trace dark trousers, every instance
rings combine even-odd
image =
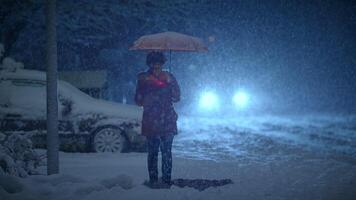
[[[159,148],[161,149],[162,163],[162,179],[163,181],[168,183],[171,181],[172,161],[172,152],[171,152],[174,135],[169,135],[167,136],[161,136],[147,137],[148,147],[148,160],[147,158],[149,177],[151,182],[154,182],[158,180],[158,156]]]

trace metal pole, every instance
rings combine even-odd
[[[57,83],[57,52],[56,29],[56,0],[46,0],[46,35],[47,39],[46,48],[46,55],[47,73],[46,77],[47,83],[47,132],[47,175],[55,174],[59,174],[59,149],[58,126],[58,116]]]

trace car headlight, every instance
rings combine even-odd
[[[211,91],[206,91],[208,92],[203,92],[201,95],[199,103],[200,108],[204,110],[214,110],[218,108],[219,106],[219,101],[218,97],[215,93]]]
[[[247,106],[249,101],[249,95],[244,91],[237,91],[234,95],[232,100],[236,107],[237,106],[239,108],[243,108]]]

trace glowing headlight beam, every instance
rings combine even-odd
[[[218,108],[218,96],[213,92],[204,92],[201,96],[199,103],[200,107],[203,109],[208,110],[212,110]]]
[[[249,99],[249,97],[247,93],[243,91],[238,91],[238,93],[237,91],[233,97],[233,101],[235,105],[241,108],[246,107],[248,103]]]

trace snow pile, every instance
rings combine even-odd
[[[24,64],[22,62],[18,62],[11,58],[7,57],[3,59],[3,61],[0,68],[2,68],[9,71],[16,71],[18,69],[22,69],[24,68]]]
[[[7,174],[22,177],[27,177],[28,174],[37,174],[36,168],[42,163],[41,156],[32,149],[32,143],[28,134],[15,133],[8,136],[0,132],[0,175]]]
[[[126,175],[119,175],[117,176],[112,178],[106,179],[101,181],[101,184],[105,186],[106,188],[111,189],[111,188],[119,186],[124,189],[129,189],[133,188],[133,181],[131,177]]]
[[[12,176],[8,175],[0,175],[0,194],[3,193],[7,193],[12,194],[19,193],[24,190],[24,185],[21,183],[19,178],[17,177]]]
[[[9,57],[5,57],[0,65],[0,69],[2,69],[10,71],[16,71],[18,69],[22,69],[24,68],[24,64],[20,62],[18,62],[13,59]],[[4,48],[3,44],[0,43],[0,58],[2,58],[4,52]]]
[[[81,199],[102,193],[113,191],[119,191],[123,192],[134,187],[132,178],[126,175],[120,175],[105,179],[99,180],[88,180],[82,177],[65,174],[55,174],[57,175],[43,176],[35,176],[25,179],[21,179],[17,177],[6,175],[0,175],[0,199],[10,199],[15,200],[34,199],[38,200],[55,199]]]

